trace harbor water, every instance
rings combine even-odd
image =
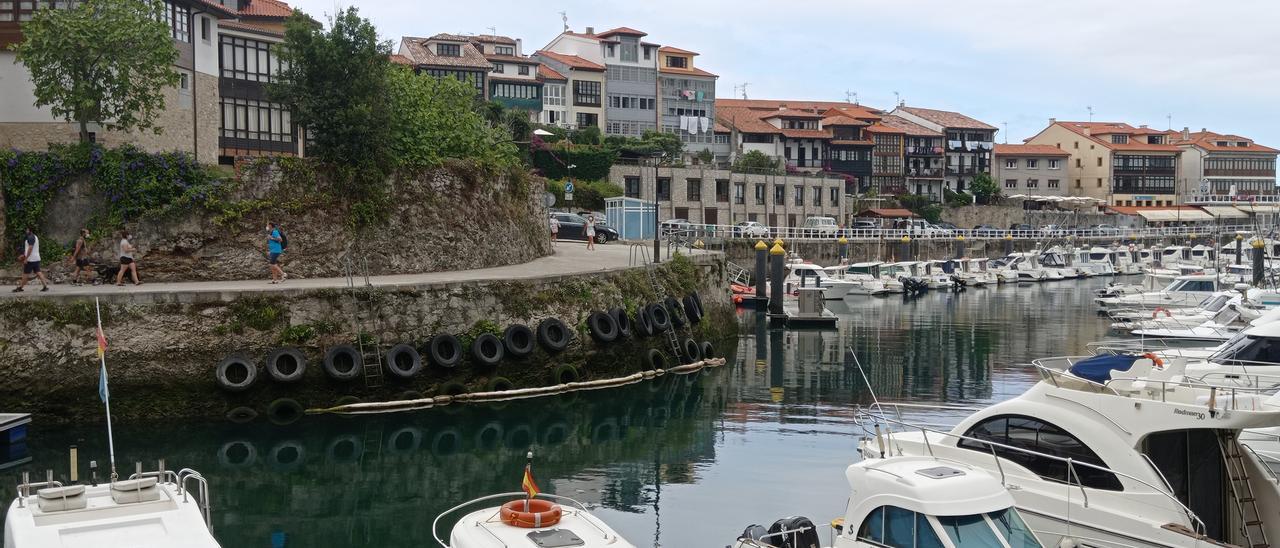
[[[474,497],[519,490],[527,450],[534,452],[534,476],[544,491],[580,499],[636,546],[725,547],[749,523],[768,524],[783,516],[804,515],[823,525],[842,512],[848,491],[842,471],[856,458],[854,448],[864,431],[854,420],[855,411],[876,396],[882,400],[979,406],[1016,396],[1039,378],[1027,363],[1033,358],[1083,352],[1087,343],[1106,337],[1107,322],[1097,316],[1092,291],[1111,280],[1095,279],[929,293],[913,298],[853,297],[828,305],[841,318],[835,331],[770,331],[761,315],[741,310],[737,347],[721,348],[729,364],[690,376],[671,375],[621,388],[480,406],[455,406],[387,415],[256,418],[248,423],[154,421],[116,424],[117,465],[126,476],[138,459],[150,470],[163,457],[169,468],[194,467],[211,481],[214,534],[224,547],[432,547],[432,521],[438,513]],[[68,446],[77,445],[83,476],[91,459],[99,462],[98,478],[106,476],[106,441],[103,426],[45,427],[36,415],[27,444],[32,462],[0,472],[0,487],[11,493],[21,470],[43,479],[45,468],[66,479]],[[964,412],[921,409],[908,419],[938,426],[953,424]],[[451,520],[444,520],[439,535],[447,540]]]

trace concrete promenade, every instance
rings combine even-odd
[[[112,284],[75,286],[68,284],[51,284],[49,292],[42,292],[38,279],[29,281],[24,292],[14,293],[11,286],[0,286],[0,299],[27,298],[82,299],[86,297],[102,297],[105,301],[122,302],[179,302],[221,300],[249,293],[285,295],[310,290],[347,288],[349,280],[344,277],[301,279],[291,277],[283,283],[270,284],[266,263],[262,265],[262,280],[246,280],[157,283],[146,283],[146,265],[143,261],[138,269],[144,285],[135,286],[128,282],[122,287]],[[544,279],[622,270],[643,263],[643,258],[633,259],[632,245],[616,242],[598,245],[594,251],[587,250],[584,242],[562,241],[555,245],[554,254],[526,263],[470,270],[374,276],[369,276],[369,284],[375,287],[410,287],[433,286],[482,281]],[[364,285],[364,277],[357,276],[355,282],[359,288]],[[693,255],[703,255],[708,253],[694,250]],[[653,253],[650,245],[646,253]]]

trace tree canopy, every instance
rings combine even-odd
[[[991,202],[993,198],[998,198],[1000,194],[1000,189],[998,185],[988,173],[981,173],[975,176],[970,186],[970,189],[979,203],[986,204]]]
[[[780,172],[778,159],[769,156],[758,150],[752,150],[738,155],[733,165],[733,170],[738,171],[752,173],[756,173],[775,174]]]
[[[390,100],[396,115],[392,127],[394,155],[400,164],[415,167],[429,167],[438,165],[448,158],[467,158],[489,166],[505,166],[514,164],[519,156],[510,132],[529,127],[528,114],[522,111],[495,109],[487,106],[479,111],[474,109],[475,89],[472,85],[453,78],[440,78],[418,75],[408,68],[394,65],[390,68]],[[492,123],[485,119],[489,116],[495,117]]]
[[[178,57],[169,26],[162,15],[163,3],[150,0],[85,0],[70,9],[37,9],[32,19],[22,24],[24,40],[13,48],[31,75],[37,107],[49,106],[54,115],[79,125],[81,143],[89,140],[88,123],[98,123],[110,130],[128,131],[145,130],[162,131],[153,121],[165,107],[165,90],[178,84],[181,76],[172,68]]]

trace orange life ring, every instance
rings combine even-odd
[[[1152,360],[1156,367],[1163,368],[1164,363],[1162,359],[1157,356],[1153,353],[1148,352],[1143,355],[1143,357]]]
[[[1160,312],[1163,312],[1167,318],[1171,318],[1171,313],[1168,309],[1161,307],[1157,307],[1153,312],[1152,317],[1153,319],[1157,318]]]
[[[561,520],[562,510],[560,506],[549,501],[540,499],[516,499],[503,504],[500,510],[500,518],[503,523],[511,526],[523,528],[538,528],[556,525]]]

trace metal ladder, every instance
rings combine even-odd
[[[373,315],[371,296],[373,290],[368,271],[367,258],[360,257],[360,274],[364,283],[357,288],[355,268],[349,255],[346,260],[347,281],[350,296],[356,312],[354,322],[357,348],[361,357],[361,366],[366,388],[380,388],[383,384],[383,375],[381,365],[382,344],[379,336],[367,327]],[[372,341],[365,340],[372,337]]]
[[[1239,443],[1230,431],[1218,431],[1218,442],[1224,461],[1231,491],[1232,500],[1235,504],[1241,523],[1240,531],[1246,542],[1248,548],[1270,548],[1263,525],[1262,517],[1256,505],[1256,498],[1248,477],[1243,455],[1240,450]]]
[[[661,285],[658,281],[656,273],[656,265],[649,265],[645,269],[655,296],[659,300],[657,304],[661,306],[665,307],[664,291]],[[667,338],[674,358],[678,362],[683,354],[680,347],[679,341],[674,323],[670,322],[671,324],[665,332]],[[668,314],[674,314],[669,309]]]
[[[725,261],[728,279],[732,283],[747,286],[752,286],[751,280],[752,276],[750,271],[730,261]]]

